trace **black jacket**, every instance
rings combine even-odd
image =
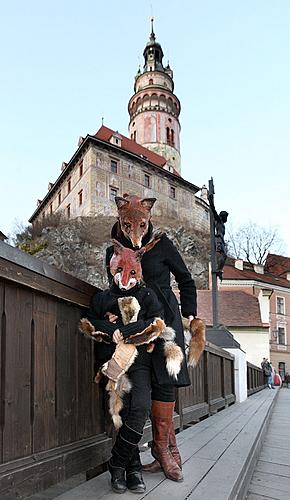
[[[86,312],[86,316],[94,326],[96,330],[107,333],[112,337],[115,330],[118,329],[121,331],[124,338],[136,333],[139,333],[152,323],[155,317],[162,317],[163,314],[162,307],[154,292],[148,288],[137,285],[132,289],[125,291],[120,290],[114,282],[112,282],[109,289],[97,292],[92,298],[89,310]],[[118,297],[134,296],[137,299],[141,308],[138,315],[137,321],[126,325],[123,324],[118,304]],[[115,350],[116,345],[112,340],[112,344],[96,343],[95,348],[95,354],[97,366],[98,367],[109,359]],[[118,320],[114,323],[108,321],[105,316],[108,311],[118,316]],[[146,347],[141,346],[137,348],[140,356]]]
[[[144,254],[141,262],[142,266],[143,278],[147,286],[154,290],[164,309],[164,319],[167,325],[172,327],[175,331],[176,335],[175,342],[184,350],[184,336],[181,318],[177,300],[171,288],[170,284],[171,272],[176,279],[180,293],[181,311],[184,317],[191,315],[196,316],[196,289],[194,281],[183,260],[176,248],[166,235],[163,235],[159,243],[151,250]],[[164,358],[160,349],[160,361],[159,366],[155,374],[156,381],[160,384],[168,384],[173,383],[177,386],[186,386],[190,384],[186,363],[184,362],[177,381],[173,382],[172,378],[168,374],[165,367]],[[132,248],[131,242],[125,236],[117,237],[117,223],[113,226],[112,233],[112,238],[119,240],[125,247]],[[107,249],[106,256],[106,262],[109,280],[112,279],[109,269],[110,260],[113,254],[113,245]],[[143,246],[152,238],[152,227],[150,224],[150,230],[143,240]]]

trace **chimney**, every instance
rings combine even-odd
[[[264,265],[260,264],[254,264],[254,271],[258,274],[264,274]]]
[[[237,259],[236,258],[235,263],[234,265],[236,269],[244,271],[243,270],[243,260],[241,259]]]

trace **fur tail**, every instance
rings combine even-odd
[[[164,346],[164,352],[166,359],[166,367],[168,374],[172,376],[177,380],[177,376],[180,371],[182,362],[184,357],[183,354],[182,350],[175,342],[170,340],[171,341],[165,341]]]
[[[106,386],[106,389],[109,393],[109,412],[112,417],[113,424],[117,431],[122,425],[122,420],[119,414],[123,407],[123,400],[122,398],[124,394],[130,392],[132,387],[131,383],[125,374],[120,377],[120,379],[116,382],[109,380]]]
[[[189,366],[195,367],[197,364],[205,347],[205,331],[206,329],[205,324],[202,320],[197,318],[192,320],[190,323],[188,319],[183,318],[183,325],[186,330],[189,330],[191,337],[189,344],[188,359],[187,361]]]

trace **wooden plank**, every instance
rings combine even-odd
[[[35,274],[41,275],[80,291],[89,296],[93,294],[96,290],[96,287],[94,287],[88,283],[83,281],[48,264],[30,255],[23,251],[0,241],[0,268],[4,267],[5,264],[12,263],[19,267],[18,271],[21,273],[21,267]]]
[[[94,385],[93,378],[94,375],[92,367],[93,366],[92,357],[93,341],[88,340],[83,336],[79,334],[76,339],[78,355],[77,359],[78,363],[77,369],[78,373],[77,400],[78,411],[77,416],[77,426],[78,438],[84,438],[90,436],[92,432],[93,425],[91,415],[92,417],[92,391],[94,390],[93,385]]]
[[[55,388],[56,376],[56,357],[55,344],[57,309],[57,301],[43,295],[34,295],[33,311],[34,325],[34,352],[33,381],[34,386],[33,409],[33,453],[37,452],[57,446],[57,432],[56,409],[56,392]]]
[[[30,378],[31,372],[31,333],[32,311],[32,295],[30,291],[7,284],[5,288],[6,339],[5,342],[5,373],[4,377],[5,383],[4,412],[3,441],[3,462],[9,461],[19,457],[25,456],[31,454],[31,382]]]
[[[259,407],[247,424],[241,431],[222,455],[203,480],[195,489],[188,499],[193,500],[199,500],[202,498],[213,498],[216,500],[223,500],[226,498],[242,498],[244,483],[252,469],[257,454],[259,449],[259,444],[264,431],[269,412],[275,396],[272,391],[264,402]]]
[[[290,478],[268,472],[268,473],[258,471],[254,471],[254,473],[251,480],[251,484],[249,489],[251,490],[253,485],[262,486],[266,488],[272,488],[277,491],[288,492],[290,497]]]
[[[265,488],[262,484],[261,486],[251,484],[250,488],[249,493],[264,496],[264,498],[271,500],[289,500],[289,491],[287,492],[279,491],[274,488],[266,487]]]
[[[260,472],[271,473],[275,474],[276,476],[280,475],[285,477],[290,478],[290,466],[272,463],[264,461],[259,459],[256,465],[255,470]]]
[[[0,259],[0,276],[12,282],[26,286],[33,289],[74,303],[86,307],[89,305],[90,299],[93,293],[89,294],[85,293],[60,282],[50,279],[45,276],[35,273],[25,268],[20,267],[13,263]],[[96,288],[92,287],[91,290],[96,291]]]
[[[77,332],[77,321],[74,306],[59,301],[57,305],[56,330],[56,410],[58,437],[57,441],[59,445],[65,444],[76,440],[76,427],[75,423],[76,411],[76,379],[77,375],[76,368],[76,353],[75,344]]]
[[[112,444],[111,439],[103,435],[91,438],[59,447],[55,449],[40,453],[15,462],[11,462],[4,466],[0,466],[0,496],[1,500],[7,499],[8,500],[23,499],[36,492],[44,489],[67,477],[93,467],[108,460]]]
[[[265,444],[262,449],[260,456],[260,459],[264,461],[269,461],[267,462],[278,464],[290,466],[290,455],[289,450],[283,450],[281,449],[268,446]]]

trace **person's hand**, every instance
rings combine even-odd
[[[193,317],[195,316],[192,315],[188,316],[189,323],[190,322],[195,318]]]
[[[119,329],[116,329],[113,334],[113,342],[117,343],[116,344],[120,341],[124,339],[123,338],[122,334]]]
[[[107,312],[105,315],[105,317],[109,322],[116,323],[116,322],[118,318],[118,316],[110,312]]]

